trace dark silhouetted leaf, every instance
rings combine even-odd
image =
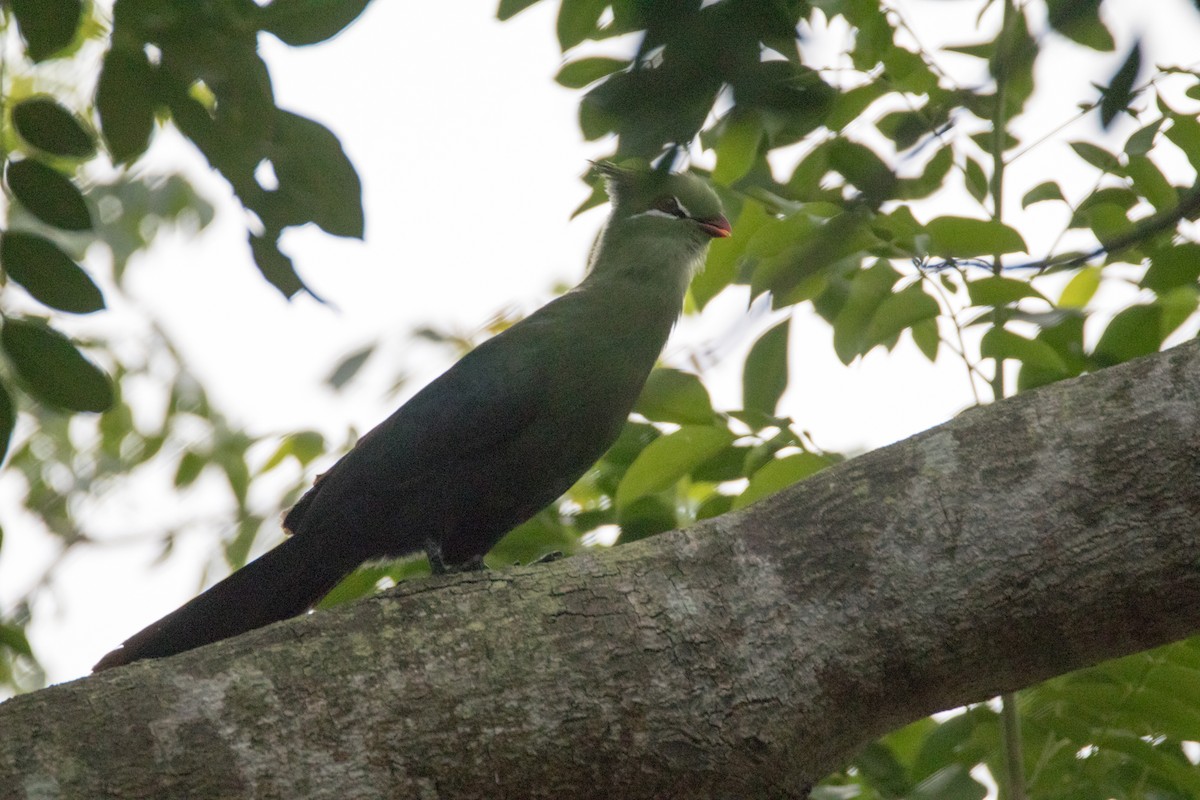
[[[11,0],[10,5],[22,37],[25,41],[30,59],[36,62],[48,58],[72,42],[80,22],[83,8],[81,0]]]
[[[69,157],[86,158],[94,154],[95,145],[91,137],[72,113],[53,99],[46,97],[37,97],[19,103],[12,109],[13,121],[19,134],[32,145],[50,154]]]
[[[790,328],[790,317],[771,328],[756,341],[746,359],[742,379],[743,408],[750,410],[756,410],[768,415],[774,415],[779,401],[789,381],[788,344]]]
[[[90,313],[106,307],[102,293],[87,273],[55,245],[43,237],[28,233],[7,231],[0,234],[0,264],[9,277],[24,287],[35,299],[55,309],[75,313]]]
[[[633,410],[652,421],[685,424],[704,424],[713,421],[713,408],[707,391],[696,375],[669,368],[658,368],[651,372]]]
[[[628,67],[630,61],[605,57],[589,57],[567,63],[561,68],[555,78],[558,83],[566,88],[580,89],[608,75]]]
[[[0,332],[0,344],[16,371],[25,382],[33,396],[50,405],[76,411],[100,412],[110,407],[114,401],[113,389],[108,377],[97,367],[80,353],[67,337],[41,322],[7,317]]]
[[[43,222],[65,230],[86,230],[92,227],[90,215],[82,195],[70,180],[50,167],[31,159],[9,162],[6,176],[9,187],[20,202],[35,216]]]
[[[510,18],[539,1],[540,0],[500,0],[497,13],[497,18],[502,21]]]
[[[250,234],[249,239],[250,247],[256,264],[263,277],[289,299],[306,288],[294,269],[291,259],[279,250],[277,240],[269,237],[260,237]]]
[[[1099,12],[1101,0],[1047,0],[1050,25],[1060,33],[1078,43],[1098,51],[1107,52],[1114,49],[1115,44],[1111,34],[1100,19]]]
[[[281,227],[312,222],[333,235],[362,238],[364,226],[360,180],[337,137],[320,123],[285,111],[278,111],[271,151],[271,160],[278,183],[278,190],[270,194],[269,211],[279,216],[268,221],[268,225]]]
[[[1166,119],[1161,117],[1131,134],[1127,140],[1124,149],[1126,154],[1132,156],[1144,155],[1152,149],[1156,135]]]
[[[936,255],[951,258],[968,258],[1017,252],[1027,252],[1027,246],[1019,233],[1001,222],[954,216],[943,216],[931,220],[925,227],[931,238],[931,252]]]
[[[271,33],[290,46],[301,46],[322,42],[335,36],[354,21],[363,11],[371,0],[275,0],[260,10],[259,27]]]
[[[7,453],[11,441],[11,437],[16,421],[16,411],[8,390],[4,385],[0,383],[0,462],[2,462]]]
[[[105,55],[97,87],[96,103],[102,133],[114,163],[125,163],[133,161],[147,149],[154,124],[155,99],[151,89],[156,75],[144,52],[139,49],[126,50],[114,48]]]
[[[1124,62],[1109,82],[1108,86],[1102,89],[1102,96],[1099,108],[1102,127],[1106,130],[1118,115],[1127,110],[1134,98],[1133,87],[1141,67],[1141,57],[1140,42],[1135,42]]]

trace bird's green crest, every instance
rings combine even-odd
[[[614,205],[614,214],[634,215],[656,207],[665,198],[674,198],[696,219],[720,217],[723,211],[721,201],[711,187],[702,179],[689,173],[674,173],[633,164],[617,165],[610,162],[596,162],[593,169],[605,179],[606,189]]]

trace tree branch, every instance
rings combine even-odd
[[[61,797],[145,796],[254,797],[795,797],[877,735],[934,711],[993,696],[1077,668],[1184,637],[1200,629],[1200,481],[1200,346],[1193,344],[965,413],[946,425],[840,465],[747,509],[682,531],[537,567],[409,582],[387,593],[158,662],[145,662],[14,699],[0,706],[0,798],[33,796],[40,789]]]

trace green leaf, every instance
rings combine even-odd
[[[970,258],[988,255],[1000,255],[1016,252],[1028,252],[1028,248],[1020,234],[1012,228],[998,221],[952,216],[943,216],[932,220],[924,226],[931,239],[931,252],[936,255],[949,258]]]
[[[972,305],[1002,307],[1019,300],[1032,297],[1042,299],[1047,299],[1027,281],[1000,276],[989,276],[967,282],[968,295]]]
[[[938,355],[941,340],[936,319],[926,319],[914,323],[910,329],[913,340],[924,356],[931,362],[935,361]]]
[[[988,330],[983,337],[980,350],[982,358],[992,358],[998,360],[1013,360],[1029,366],[1066,375],[1069,371],[1067,365],[1051,345],[1039,339],[1031,340],[1018,335],[1001,327],[995,327]]]
[[[335,390],[340,390],[355,377],[375,350],[376,345],[372,344],[358,350],[343,357],[327,377],[324,382]]]
[[[286,436],[272,455],[264,464],[258,473],[262,474],[268,472],[276,467],[289,457],[295,458],[302,467],[306,466],[325,453],[325,439],[320,433],[313,431],[302,431]]]
[[[631,64],[628,60],[603,57],[589,57],[566,63],[559,71],[555,77],[556,82],[565,87],[575,89],[581,89],[602,78],[615,72],[626,69]]]
[[[763,130],[758,114],[753,111],[742,112],[735,110],[722,126],[720,135],[716,148],[717,162],[712,174],[712,181],[725,186],[730,185],[750,171],[758,157],[760,143],[763,136]]]
[[[252,255],[260,272],[267,281],[289,299],[306,288],[296,272],[292,260],[279,249],[277,240],[269,237],[260,237],[250,234],[249,239]]]
[[[755,342],[746,359],[742,379],[743,407],[748,410],[756,410],[768,415],[774,415],[779,401],[788,383],[788,350],[790,326],[790,317],[768,330]]]
[[[1126,59],[1110,81],[1108,86],[1102,90],[1102,96],[1099,109],[1102,127],[1107,130],[1118,115],[1127,110],[1134,98],[1133,87],[1141,67],[1141,54],[1140,41],[1135,41]]]
[[[88,313],[103,309],[105,305],[101,291],[83,269],[51,242],[41,236],[20,232],[6,231],[0,234],[0,264],[9,277],[24,287],[35,299],[52,308],[73,313]]]
[[[920,322],[936,318],[940,312],[940,308],[936,300],[925,292],[920,283],[914,283],[901,291],[889,295],[880,303],[866,331],[866,340],[868,348],[876,345],[889,343],[903,331]]]
[[[273,220],[287,226],[312,221],[331,235],[362,238],[364,225],[360,180],[337,137],[324,126],[302,116],[278,110],[269,156],[279,183],[271,208],[282,216]]]
[[[1169,115],[1172,124],[1166,130],[1166,137],[1180,149],[1187,158],[1193,169],[1200,171],[1200,122],[1189,116],[1172,112]]]
[[[1125,154],[1132,156],[1147,154],[1153,147],[1154,141],[1158,132],[1165,120],[1163,116],[1131,134],[1127,140],[1124,149]]]
[[[831,462],[825,457],[810,453],[799,453],[772,460],[755,472],[745,490],[733,500],[733,509],[739,509],[788,487],[830,466]]]
[[[32,651],[25,634],[22,628],[16,625],[6,624],[0,624],[0,644],[15,653],[29,657],[32,657]]]
[[[856,357],[866,352],[872,345],[867,338],[868,328],[880,305],[891,293],[892,288],[901,275],[885,261],[881,260],[871,267],[854,274],[844,303],[833,321],[834,332],[833,343],[835,352],[843,363],[849,364]]]
[[[1061,34],[1080,44],[1098,51],[1107,52],[1114,49],[1115,44],[1112,36],[1099,16],[1100,0],[1047,0],[1049,15],[1048,23]]]
[[[1103,271],[1098,267],[1084,267],[1077,272],[1063,289],[1057,306],[1063,308],[1084,308],[1094,295],[1100,285]]]
[[[562,0],[557,20],[557,35],[562,51],[565,52],[589,38],[597,31],[600,17],[609,4],[609,0]]]
[[[8,390],[4,385],[0,383],[0,461],[1,463],[7,454],[11,441],[11,437],[16,421],[16,410]]]
[[[75,231],[91,229],[92,225],[90,215],[82,195],[70,180],[52,168],[32,159],[9,162],[6,177],[9,187],[17,198],[35,217],[48,224],[66,230]]]
[[[371,0],[273,0],[270,4],[260,9],[259,26],[262,30],[268,31],[287,44],[294,46],[314,44],[332,38],[353,22],[363,11]]]
[[[1070,146],[1081,159],[1102,171],[1120,175],[1122,171],[1119,160],[1116,156],[1103,148],[1091,143],[1083,141],[1069,142]]]
[[[1200,244],[1187,242],[1164,248],[1152,254],[1150,266],[1142,278],[1141,286],[1148,288],[1160,295],[1177,287],[1195,284],[1200,277]]]
[[[540,0],[500,0],[497,14],[497,18],[502,21],[509,19],[539,1]]]
[[[114,401],[113,388],[107,376],[79,352],[67,337],[43,323],[8,317],[0,330],[0,344],[16,371],[25,382],[33,396],[47,404],[71,410],[99,412],[108,409]]]
[[[1156,304],[1131,306],[1118,313],[1105,328],[1093,352],[1094,357],[1101,366],[1109,366],[1159,351],[1165,337],[1162,328],[1162,307]]]
[[[19,134],[31,145],[53,155],[78,158],[88,158],[95,153],[95,145],[91,136],[73,114],[53,99],[48,97],[35,97],[21,102],[14,107],[12,113],[13,122]]]
[[[81,0],[11,0],[10,5],[21,35],[25,41],[29,58],[35,62],[49,58],[72,42],[81,20],[83,7]]]
[[[1169,211],[1178,205],[1179,195],[1158,167],[1147,155],[1130,155],[1127,161],[1126,170],[1135,190],[1159,211]]]
[[[651,421],[685,424],[706,424],[712,422],[714,411],[707,391],[697,376],[670,368],[656,368],[650,374],[633,410]]]
[[[709,426],[687,425],[672,433],[656,439],[646,446],[630,466],[618,485],[615,500],[618,510],[626,507],[639,498],[662,491],[670,487],[694,468],[719,452],[733,441],[733,436],[727,429]]]
[[[175,488],[181,489],[191,485],[209,463],[209,459],[205,456],[193,451],[189,450],[183,453],[178,463],[173,481]]]
[[[1052,181],[1046,181],[1036,186],[1030,190],[1023,196],[1021,205],[1023,209],[1035,203],[1051,200],[1065,200],[1060,188],[1056,182]]]
[[[989,190],[989,181],[980,163],[973,158],[967,157],[965,169],[965,184],[968,191],[975,200],[982,202],[987,197]]]
[[[155,71],[141,49],[120,49],[114,46],[105,56],[98,81],[95,104],[99,115],[101,130],[114,163],[131,163],[147,149],[154,125],[155,99],[151,89],[155,80]]]

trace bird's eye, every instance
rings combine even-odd
[[[666,196],[658,199],[655,203],[655,208],[658,210],[676,217],[683,218],[687,216],[686,212],[682,207],[678,200],[673,196]]]

